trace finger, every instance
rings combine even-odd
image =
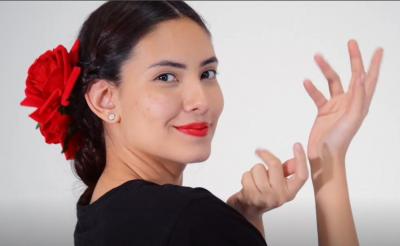
[[[258,156],[262,158],[262,160],[264,160],[268,167],[268,171],[269,179],[272,189],[276,190],[279,194],[286,194],[287,192],[287,186],[286,181],[284,177],[282,165],[280,160],[276,157],[269,151],[265,149],[257,149],[256,152]]]
[[[361,54],[357,43],[355,40],[352,39],[348,41],[348,51],[350,58],[352,77],[351,81],[350,82],[349,89],[350,91],[355,82],[360,76],[365,75],[365,71],[363,63]]]
[[[368,108],[366,106],[365,99],[366,95],[364,77],[361,77],[356,80],[355,81],[350,93],[350,104],[348,108],[347,109],[347,113],[349,116],[353,121],[360,122],[359,120],[365,115]]]
[[[252,176],[250,171],[246,171],[243,175],[242,177],[243,195],[247,201],[255,201],[252,199],[255,199],[256,195],[260,193],[255,184]]]
[[[288,185],[289,195],[293,198],[297,193],[300,188],[301,188],[308,178],[309,174],[308,172],[306,155],[304,150],[301,144],[297,143],[293,146],[293,150],[296,162],[296,171],[294,174],[293,178],[292,178],[287,181]]]
[[[287,177],[295,173],[296,167],[295,169],[296,163],[295,158],[291,158],[293,159],[290,159],[283,163],[282,165],[284,176]]]
[[[329,89],[331,97],[344,93],[343,88],[339,76],[325,60],[320,54],[314,55],[314,59],[322,72],[327,80],[328,81]]]
[[[250,172],[251,172],[254,182],[256,186],[261,193],[265,193],[271,190],[272,189],[271,186],[269,179],[268,171],[265,166],[264,164],[258,163],[252,167]]]
[[[327,100],[323,94],[316,88],[310,80],[306,79],[307,80],[304,80],[303,84],[309,96],[311,97],[318,109],[324,105],[327,101]]]
[[[366,92],[366,104],[368,108],[372,100],[375,90],[378,79],[382,59],[383,55],[383,50],[382,48],[378,48],[375,52],[370,64],[365,82]]]

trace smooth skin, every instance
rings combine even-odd
[[[268,171],[263,164],[257,164],[249,171],[244,173],[242,179],[243,188],[229,198],[226,202],[246,216],[264,236],[264,229],[262,221],[262,213],[279,206],[293,199],[308,177],[308,171],[306,165],[308,159],[310,166],[316,206],[319,245],[359,245],[357,234],[352,214],[346,177],[345,162],[346,154],[351,141],[368,113],[378,79],[380,67],[383,55],[383,49],[378,47],[373,56],[368,71],[365,71],[359,47],[355,40],[349,40],[348,45],[352,75],[347,92],[344,92],[340,78],[322,56],[318,54],[314,56],[315,61],[328,81],[330,96],[329,100],[308,79],[303,82],[304,88],[315,104],[318,112],[309,136],[306,157],[303,149],[300,144],[297,152],[294,147],[294,157],[283,164],[270,151],[262,150],[256,152],[268,166]]]

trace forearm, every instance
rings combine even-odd
[[[353,218],[346,178],[345,162],[343,158],[325,158],[324,160],[318,159],[310,160],[311,168],[311,173],[315,197],[318,234],[319,246],[344,245],[359,245],[357,234]]]

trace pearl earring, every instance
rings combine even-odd
[[[116,117],[115,113],[110,113],[108,114],[108,118],[110,121],[114,121]]]

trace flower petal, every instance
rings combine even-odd
[[[63,93],[61,101],[61,105],[66,106],[68,106],[70,102],[68,100],[73,89],[75,85],[81,70],[81,68],[79,67],[74,67],[66,85]]]
[[[69,54],[71,63],[72,65],[76,65],[78,63],[79,59],[80,40],[78,39],[77,38],[73,45],[71,49]]]
[[[38,107],[39,107],[45,102],[42,99],[34,95],[31,95],[27,97],[22,101],[20,103],[21,106]]]

